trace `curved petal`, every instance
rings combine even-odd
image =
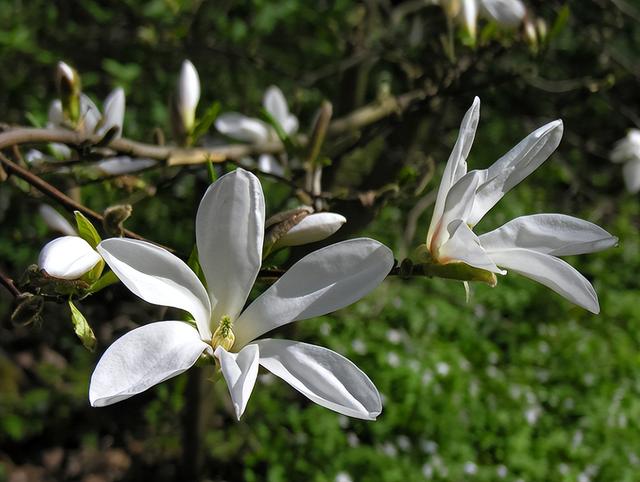
[[[83,239],[78,236],[64,236],[53,240],[46,244],[42,249],[40,253],[38,263],[39,267],[52,277],[63,279],[72,280],[77,279],[92,269],[101,259],[100,255]]]
[[[479,98],[475,97],[472,105],[466,113],[462,121],[456,142],[446,165],[438,191],[431,222],[427,237],[427,246],[431,244],[432,237],[439,221],[443,213],[445,201],[450,189],[461,177],[467,173],[467,166],[466,161],[472,145],[479,120],[480,102]]]
[[[39,212],[45,223],[50,230],[57,231],[68,236],[77,236],[77,232],[67,219],[62,216],[59,212],[49,205],[45,204],[39,206]]]
[[[96,248],[105,261],[118,277],[135,295],[152,304],[175,307],[189,312],[194,318],[201,336],[203,340],[211,340],[211,333],[209,323],[211,310],[208,296],[205,289],[194,272],[181,260],[166,250],[148,242],[122,238],[112,238],[102,241]]]
[[[292,228],[275,243],[274,247],[294,246],[307,244],[322,240],[332,235],[346,222],[346,218],[339,214],[327,212],[310,214]]]
[[[92,375],[89,390],[89,399],[92,406],[97,407],[107,406],[126,399],[185,371],[193,365],[205,350],[211,351],[211,347],[200,339],[198,331],[188,324],[178,321],[163,321],[145,325],[129,332],[118,339],[107,349],[99,361]]]
[[[298,118],[294,115],[289,115],[282,124],[282,127],[286,134],[289,135],[295,134],[299,128],[299,123]]]
[[[453,185],[446,196],[442,215],[434,230],[429,248],[432,253],[437,253],[442,245],[446,242],[449,237],[448,227],[450,223],[456,220],[466,220],[473,207],[475,193],[481,177],[480,171],[475,170],[466,174]]]
[[[153,166],[157,164],[157,161],[152,159],[133,159],[127,156],[120,156],[106,159],[99,161],[96,165],[97,168],[106,174],[115,176],[127,174],[139,171]]]
[[[276,86],[270,86],[265,92],[263,99],[263,106],[280,125],[284,129],[284,125],[287,121],[289,116],[289,109],[285,98],[281,90]]]
[[[104,135],[108,130],[114,126],[118,128],[118,131],[115,138],[120,137],[122,133],[125,110],[125,94],[123,88],[117,88],[105,99],[104,108],[104,113],[99,127],[96,132],[97,135]]]
[[[85,94],[80,94],[80,111],[82,122],[84,128],[84,132],[89,133],[93,133],[101,118],[101,115],[99,110],[93,101]]]
[[[623,176],[626,188],[632,195],[640,191],[640,156],[639,158],[628,162],[623,165]]]
[[[386,276],[394,264],[393,254],[386,246],[372,239],[360,238],[337,243],[318,250],[306,256],[292,266],[285,274],[246,309],[234,325],[234,332],[236,336],[235,347],[240,347],[257,337],[284,324],[326,314],[347,306],[361,298],[374,289]]]
[[[438,251],[438,261],[441,263],[453,262],[460,261],[470,266],[500,274],[506,274],[506,272],[498,268],[488,255],[480,244],[478,238],[463,220],[457,220],[450,223],[448,229],[450,234],[449,238]]]
[[[475,226],[494,205],[510,190],[541,165],[555,150],[559,144],[563,133],[563,126],[562,121],[556,120],[541,127],[529,135],[487,169],[481,172],[482,178],[477,190],[473,209],[467,221],[471,226]]]
[[[517,27],[523,19],[526,13],[526,9],[523,3],[519,0],[480,0],[483,14],[488,18],[505,27]]]
[[[382,410],[381,398],[375,386],[365,373],[349,360],[336,352],[319,346],[294,341],[275,339],[264,339],[256,342],[260,350],[260,364],[268,370],[288,383],[301,393],[317,404],[347,416],[368,420],[375,420]]]
[[[269,154],[261,154],[258,159],[258,168],[264,173],[272,174],[282,176],[285,174],[284,168],[282,166],[273,155]]]
[[[246,345],[239,353],[231,353],[226,351],[223,347],[219,346],[215,350],[214,354],[219,360],[222,372],[228,387],[232,400],[238,421],[240,419],[245,409],[255,384],[258,372],[259,350],[258,346],[254,344]]]
[[[480,244],[487,250],[499,250],[513,248],[523,248],[556,256],[565,256],[596,252],[616,245],[617,239],[598,226],[590,222],[562,214],[539,214],[515,218],[497,229],[479,236]]]
[[[262,121],[258,119],[250,118],[242,114],[234,112],[222,113],[216,120],[215,125],[216,129],[223,134],[239,141],[253,143],[261,143],[266,142],[269,138],[270,127]]]
[[[259,180],[252,174],[240,168],[223,176],[208,188],[199,206],[196,218],[196,240],[199,258],[207,283],[210,299],[216,301],[213,307],[212,319],[215,324],[226,314],[234,321],[247,299],[261,265],[265,214],[264,198]]]
[[[181,69],[178,86],[178,93],[177,98],[178,110],[182,118],[184,127],[188,131],[192,128],[195,120],[195,113],[200,97],[200,81],[197,71],[192,63],[188,60],[184,60]]]
[[[590,282],[569,264],[553,256],[526,249],[515,248],[510,249],[491,251],[486,252],[496,264],[534,280],[548,287],[573,303],[586,309],[595,314],[599,314],[599,305],[596,292]]]

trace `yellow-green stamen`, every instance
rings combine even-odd
[[[213,334],[211,341],[211,345],[214,350],[219,346],[220,346],[226,350],[230,350],[235,341],[235,336],[232,330],[233,323],[231,319],[228,315],[224,315],[220,320],[217,328]]]

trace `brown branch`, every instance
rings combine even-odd
[[[21,293],[15,285],[12,279],[10,278],[2,272],[0,270],[0,284],[1,284],[11,293],[14,298],[17,298]]]

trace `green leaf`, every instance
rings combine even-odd
[[[71,318],[74,328],[75,333],[80,339],[84,347],[91,351],[94,351],[97,343],[95,336],[85,317],[82,314],[71,301],[68,301],[71,312]]]
[[[196,124],[193,128],[191,136],[194,143],[203,135],[207,133],[214,122],[218,116],[221,109],[221,106],[219,102],[213,102],[207,109],[204,113],[198,120]]]
[[[568,4],[565,4],[560,10],[550,30],[547,38],[550,39],[554,38],[560,34],[567,24],[570,16],[570,9]]]
[[[270,125],[275,130],[278,137],[284,145],[288,153],[295,154],[299,148],[294,144],[294,141],[283,129],[279,122],[265,109],[261,109],[260,114],[261,119]]]
[[[113,271],[109,271],[100,278],[94,283],[90,287],[88,291],[89,294],[97,292],[109,286],[118,282],[119,280],[115,273]]]
[[[78,211],[74,211],[79,236],[86,241],[95,249],[100,242],[101,242],[101,238],[93,225],[82,213]]]

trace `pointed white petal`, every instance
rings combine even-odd
[[[104,135],[108,130],[114,126],[118,128],[118,131],[115,137],[116,139],[122,135],[125,110],[125,94],[123,88],[117,88],[113,91],[112,91],[106,99],[104,105],[104,113],[100,126],[95,133],[98,135]]]
[[[51,102],[48,112],[48,123],[50,124],[50,128],[54,128],[61,127],[64,122],[64,118],[61,100],[57,99]]]
[[[270,127],[262,121],[258,119],[250,118],[242,114],[234,112],[229,112],[220,115],[215,122],[215,126],[218,131],[223,134],[239,141],[253,143],[263,143],[270,139]]]
[[[449,262],[462,262],[470,266],[500,274],[506,274],[506,272],[498,268],[488,255],[480,244],[478,238],[462,220],[456,220],[449,224],[448,230],[450,237],[438,251],[438,262],[445,264]]]
[[[222,372],[228,387],[232,400],[238,421],[240,419],[245,409],[255,384],[258,372],[259,350],[257,344],[251,344],[246,346],[238,353],[230,353],[220,346],[216,348],[214,354],[219,360]]]
[[[516,218],[500,227],[479,237],[480,244],[487,250],[497,250],[513,248],[523,248],[557,256],[574,255],[595,252],[615,246],[617,239],[598,226],[587,221],[561,214],[539,214],[535,215],[525,216]]]
[[[96,164],[97,169],[108,175],[112,175],[114,176],[132,173],[151,167],[157,164],[157,161],[152,159],[133,159],[127,156],[120,156],[118,157],[114,157],[102,160]]]
[[[638,159],[632,160],[628,162],[623,165],[623,176],[626,188],[632,195],[640,191],[640,156]]]
[[[263,99],[263,106],[280,125],[280,126],[284,128],[284,124],[288,121],[289,115],[289,109],[285,98],[281,90],[276,86],[270,86],[265,92]]]
[[[427,245],[430,246],[433,235],[442,216],[447,195],[452,186],[463,176],[467,173],[467,167],[466,160],[472,146],[479,119],[480,103],[480,99],[475,97],[472,105],[466,113],[462,121],[458,137],[450,156],[447,162],[438,191],[433,214],[427,237]]]
[[[360,238],[337,243],[318,250],[306,256],[295,264],[275,283],[249,306],[235,323],[236,347],[240,347],[257,337],[273,329],[293,321],[311,318],[329,313],[349,305],[361,298],[374,289],[385,277],[391,269],[394,262],[392,253],[386,246],[372,239]]]
[[[456,220],[466,220],[473,207],[475,193],[481,177],[481,172],[475,170],[466,174],[453,185],[446,196],[442,215],[433,233],[429,247],[432,254],[436,255],[441,247],[449,237],[448,227],[450,223]]]
[[[570,265],[560,259],[550,255],[526,249],[515,248],[506,250],[487,251],[487,253],[497,265],[520,274],[536,281],[546,286],[575,304],[584,308],[595,314],[599,313],[599,307],[597,295],[589,281]]]
[[[188,131],[192,129],[195,119],[195,113],[200,97],[200,81],[197,71],[192,63],[188,60],[184,60],[182,65],[179,79],[177,100],[179,113],[182,117],[184,127]]]
[[[266,339],[255,342],[260,348],[260,364],[314,402],[322,406],[347,416],[373,421],[382,411],[381,398],[375,386],[365,373],[349,360],[341,355],[326,348],[294,341],[275,339]]]
[[[97,125],[101,118],[101,115],[99,110],[93,101],[85,94],[80,94],[80,107],[81,121],[83,126],[86,133],[93,133],[95,130]]]
[[[197,330],[184,322],[176,321],[164,321],[153,323],[134,329],[115,341],[105,352],[99,361],[92,375],[89,390],[90,404],[95,407],[107,406],[126,399],[185,371],[193,365],[204,351],[211,351],[211,347],[201,340]]]
[[[218,301],[213,306],[212,322],[217,323],[225,314],[235,320],[247,299],[261,265],[265,213],[264,198],[259,180],[248,171],[239,168],[223,176],[208,188],[199,206],[196,218],[196,240],[200,263],[206,278],[210,299]]]
[[[482,179],[476,193],[473,209],[468,219],[468,224],[475,226],[494,205],[511,189],[519,183],[541,165],[555,150],[559,144],[563,133],[563,121],[557,120],[543,126],[529,135],[502,157],[486,170],[482,171]]]
[[[273,155],[269,154],[261,154],[258,159],[258,168],[264,173],[266,173],[280,176],[284,176],[285,172],[282,166]]]
[[[42,249],[39,256],[38,265],[51,276],[56,278],[72,280],[77,279],[92,269],[101,259],[100,255],[84,240],[77,236],[64,236],[53,240],[46,244]]]
[[[56,231],[68,236],[77,236],[77,232],[67,219],[62,216],[59,212],[49,205],[43,204],[39,206],[39,212],[48,228],[54,231]]]
[[[521,0],[480,0],[483,15],[488,18],[505,27],[517,27],[526,14],[526,9]]]
[[[346,222],[346,218],[339,214],[327,212],[321,213],[314,213],[307,216],[290,230],[276,242],[275,247],[294,246],[307,244],[322,240],[332,235]]]
[[[210,325],[210,302],[205,289],[193,271],[181,260],[164,249],[147,242],[122,238],[110,238],[101,242],[97,248],[105,261],[118,277],[135,295],[152,304],[175,307],[189,312],[195,320],[202,339],[210,340],[211,336]]]

